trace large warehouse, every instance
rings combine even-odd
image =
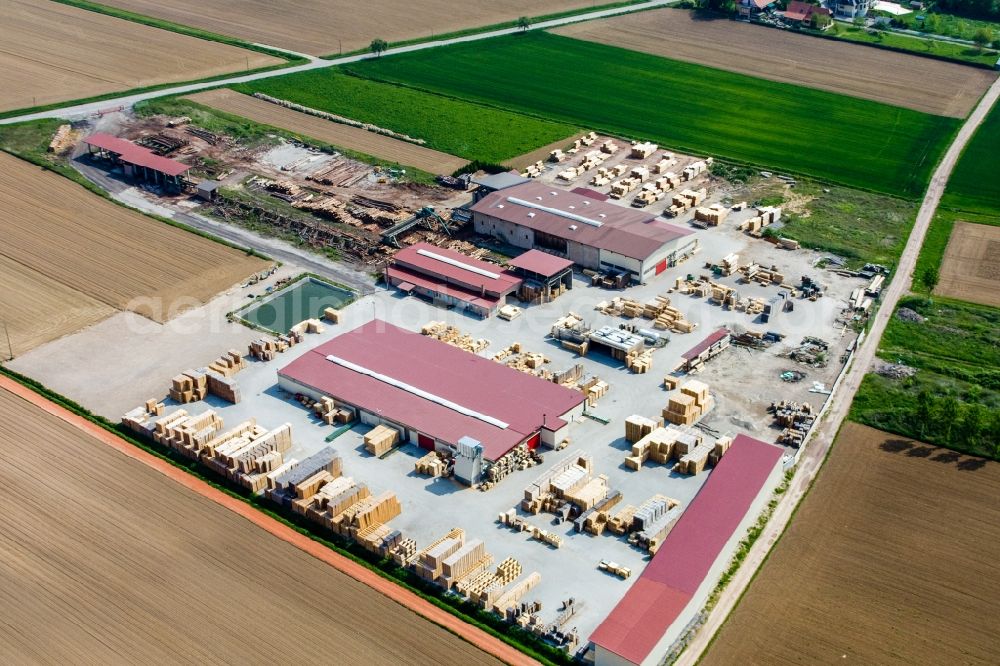
[[[493,462],[523,442],[532,448],[542,444],[553,446],[567,437],[569,423],[583,415],[584,394],[521,372],[447,344],[376,319],[307,352],[278,372],[279,384],[286,392],[306,394],[316,399],[327,395],[339,403],[357,408],[361,422],[371,425],[384,424],[398,429],[405,441],[413,441],[424,449],[456,452],[460,441],[478,443],[484,460]]]
[[[565,257],[581,267],[597,270],[622,270],[632,275],[633,280],[643,282],[665,270],[698,247],[693,232],[641,211],[624,207],[575,192],[560,190],[548,185],[532,181],[500,189],[485,196],[470,208],[476,232],[497,238],[516,247],[545,249]]]
[[[591,636],[596,666],[654,666],[662,662],[672,646],[681,636],[693,614],[703,607],[727,565],[732,551],[764,508],[781,479],[783,448],[740,434],[735,440],[664,541],[637,581]]]

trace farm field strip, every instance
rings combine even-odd
[[[469,44],[462,44],[354,63],[345,68],[368,78],[413,86],[417,88],[612,133],[652,140],[671,148],[806,174],[849,186],[912,197],[922,193],[935,164],[959,125],[957,120],[808,88],[759,79],[642,53],[541,32],[533,32]]]
[[[260,123],[287,130],[337,146],[385,160],[417,168],[432,174],[450,174],[468,164],[466,160],[418,145],[362,129],[330,121],[278,105],[227,89],[218,89],[187,96],[189,100]]]
[[[788,31],[779,31],[762,26],[722,19],[705,19],[688,10],[667,8],[575,24],[552,30],[555,34],[611,45],[771,80],[790,83],[872,100],[932,114],[963,118],[969,114],[997,74],[987,70],[838,41],[821,39]]]
[[[1000,227],[959,221],[954,224],[940,271],[940,280],[934,292],[941,295],[1000,308]]]
[[[4,241],[0,248],[1,255],[52,280],[117,309],[129,309],[159,321],[207,300],[267,265],[265,261],[114,204],[52,172],[44,170],[5,153],[0,153],[0,213],[4,220]]]
[[[544,4],[528,0],[474,0],[457,5],[449,0],[423,0],[418,7],[400,0],[383,0],[377,3],[360,3],[355,0],[306,0],[294,3],[275,3],[268,0],[180,0],[164,3],[153,0],[103,0],[103,4],[193,27],[240,38],[253,43],[261,43],[319,56],[349,52],[368,47],[372,39],[379,38],[392,42],[432,36],[514,20],[523,15],[547,14],[590,7],[594,4],[585,0],[547,0]]]
[[[257,52],[182,35],[46,0],[0,0],[0,88],[4,90],[0,111],[7,111],[94,96],[164,83],[186,81],[281,64],[284,60]]]
[[[945,207],[969,211],[1000,217],[1000,105],[995,105],[970,141],[956,166],[948,185],[943,201]]]
[[[1000,479],[1000,465],[911,441],[849,422],[844,426],[816,483],[753,582],[700,663],[710,666],[739,663],[795,664],[812,663],[997,663],[1000,658],[1000,635],[982,629],[982,618],[995,617],[1000,584],[992,569],[1000,554],[1000,502],[995,491]]]
[[[154,470],[118,452],[67,423],[0,388],[0,456],[6,481],[0,492],[6,509],[0,519],[5,546],[0,552],[0,568],[5,584],[0,595],[0,632],[8,659],[14,662],[216,662],[220,656],[239,662],[269,661],[420,664],[432,661],[453,664],[497,664],[495,659],[379,593]]]
[[[51,279],[0,254],[0,322],[5,328],[4,337],[0,339],[0,359],[20,355],[39,345],[98,322],[115,313],[115,309],[68,286]]]
[[[427,142],[427,147],[458,157],[492,163],[500,163],[579,132],[574,125],[538,118],[401,86],[383,83],[345,74],[338,67],[297,73],[236,86],[235,90],[249,94],[259,91],[274,97],[383,127]]]

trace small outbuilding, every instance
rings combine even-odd
[[[542,303],[551,301],[567,290],[572,289],[573,263],[567,259],[537,250],[530,250],[507,262],[511,272],[522,280],[517,293],[519,299],[528,303]]]

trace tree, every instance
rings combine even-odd
[[[941,20],[937,14],[929,14],[925,19],[923,23],[923,30],[928,33],[935,34],[939,34],[941,27]]]
[[[917,423],[917,427],[920,440],[926,437],[927,426],[932,420],[933,402],[934,398],[927,388],[922,388],[918,394],[916,400],[916,406],[914,416]]]
[[[928,290],[929,291],[933,291],[936,287],[939,281],[939,270],[935,267],[926,267],[921,274],[921,281]]]
[[[963,416],[958,426],[958,434],[960,441],[970,448],[974,447],[979,443],[988,423],[985,408],[979,404],[970,404],[965,408]]]
[[[522,16],[517,19],[517,27],[523,32],[528,30],[531,26],[531,22],[529,18],[525,16]]]
[[[980,52],[989,44],[993,41],[993,35],[992,31],[985,27],[981,27],[972,35],[972,40],[976,45]]]
[[[813,12],[810,18],[810,27],[817,30],[822,30],[831,24],[832,21],[829,15]]]
[[[940,410],[937,416],[940,423],[940,432],[941,438],[938,443],[944,446],[951,446],[956,422],[962,418],[962,404],[953,396],[947,396],[940,402]]]
[[[383,52],[387,50],[388,46],[388,42],[384,39],[376,38],[371,41],[370,46],[370,50],[375,53],[377,57],[380,57]]]

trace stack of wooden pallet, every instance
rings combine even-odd
[[[302,335],[307,333],[312,334],[320,334],[325,332],[325,327],[319,319],[311,318],[312,319],[307,319],[293,326],[290,330],[290,335],[295,335],[301,337]]]
[[[695,380],[690,380],[680,386],[679,392],[671,397],[666,408],[662,412],[663,417],[669,422],[680,425],[692,425],[697,421],[714,406],[714,402],[708,392],[708,387],[702,382]]]
[[[262,338],[252,341],[248,347],[248,352],[251,357],[264,361],[269,361],[274,359],[278,353],[282,353],[299,341],[298,336],[280,336],[278,339],[272,339]]]
[[[434,451],[430,451],[415,462],[415,470],[417,474],[425,475],[434,478],[445,476],[447,469],[447,464],[438,453]]]
[[[489,340],[483,339],[473,339],[470,335],[464,334],[458,328],[439,321],[433,321],[424,325],[421,329],[421,334],[425,335],[472,353],[478,353],[486,349],[490,344]]]
[[[399,442],[400,436],[399,431],[386,425],[379,425],[364,435],[364,445],[366,450],[374,456],[381,457],[387,453]]]
[[[172,378],[172,383],[168,392],[171,399],[181,404],[204,400],[208,393],[208,379],[205,373],[189,370]]]
[[[631,371],[635,373],[640,374],[648,372],[652,365],[652,349],[640,349],[629,351],[626,355],[626,367]]]
[[[512,608],[517,606],[521,600],[526,594],[540,582],[541,578],[539,572],[532,572],[522,580],[505,592],[494,598],[491,609],[495,613],[505,617]]]
[[[625,419],[625,436],[627,441],[631,443],[635,443],[647,435],[662,424],[662,420],[656,420],[639,415],[631,415]]]
[[[414,558],[413,569],[418,577],[429,582],[437,581],[441,574],[443,560],[451,555],[465,544],[465,531],[459,528],[453,528],[448,533],[420,551]]]
[[[634,515],[638,507],[630,504],[625,506],[607,519],[607,526],[614,534],[621,535],[625,534],[631,530],[633,522]]]
[[[326,307],[323,312],[323,319],[333,324],[339,324],[340,322],[341,315],[340,311],[336,309],[331,307]]]

